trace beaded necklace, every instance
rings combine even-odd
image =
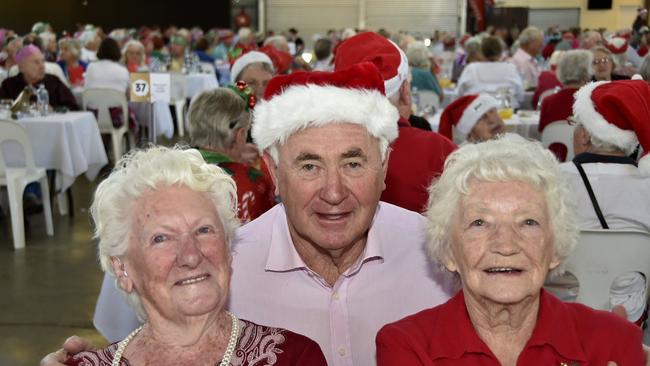
[[[239,322],[236,316],[229,312],[225,312],[230,316],[232,323],[232,327],[230,336],[227,347],[219,366],[229,366],[233,354],[239,337]],[[144,325],[141,325],[127,336],[127,337],[118,344],[118,348],[113,359],[111,366],[120,366],[123,353],[129,343],[142,329]]]

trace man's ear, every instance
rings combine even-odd
[[[116,277],[117,278],[117,282],[120,288],[127,293],[131,293],[133,290],[133,282],[128,273],[123,262],[117,257],[110,257],[112,267]]]
[[[264,151],[262,155],[262,158],[267,167],[273,183],[275,188],[274,194],[279,197],[278,174],[278,169],[277,165],[271,156],[268,152],[269,151]]]
[[[243,146],[246,142],[248,134],[248,128],[239,128],[235,130],[235,134],[233,140],[233,146],[238,146],[236,145]]]

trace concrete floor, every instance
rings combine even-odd
[[[106,345],[106,340],[93,328],[92,319],[96,299],[101,285],[102,273],[96,259],[96,246],[91,238],[92,234],[88,209],[92,192],[97,182],[90,182],[84,177],[78,177],[73,187],[75,214],[73,218],[54,213],[54,236],[50,237],[45,234],[43,214],[30,217],[30,225],[26,232],[26,249],[14,251],[9,219],[7,215],[0,219],[0,323],[0,366],[38,365],[43,355],[59,348],[68,336],[75,334],[88,338],[99,346]]]

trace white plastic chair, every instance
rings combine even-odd
[[[546,90],[540,94],[536,108],[536,110],[540,110],[541,108],[542,103],[543,99],[560,91],[562,87],[557,86],[556,87],[549,89]]]
[[[567,149],[566,161],[572,161],[574,154],[573,137],[575,126],[570,124],[565,120],[560,120],[551,123],[544,128],[542,132],[541,141],[544,147],[548,148],[552,143],[559,143],[564,145]]]
[[[83,107],[86,111],[88,107],[97,109],[97,120],[100,133],[105,134],[110,134],[113,151],[113,162],[116,163],[122,155],[123,151],[123,139],[126,134],[131,146],[134,146],[133,138],[129,132],[129,127],[128,118],[129,114],[128,109],[128,103],[125,93],[109,89],[91,89],[84,90],[83,95]],[[110,107],[121,107],[123,122],[121,127],[115,129],[109,110]]]
[[[565,261],[565,269],[575,275],[579,282],[579,290],[576,302],[584,304],[596,309],[609,310],[610,306],[610,286],[618,276],[627,272],[638,272],[643,273],[646,279],[646,295],[648,291],[650,275],[650,233],[638,231],[608,230],[587,230],[581,232],[579,242],[575,249]]]
[[[25,239],[23,209],[23,195],[25,187],[32,182],[38,182],[41,188],[45,222],[47,235],[53,236],[53,226],[50,196],[46,170],[35,166],[31,144],[24,127],[15,122],[0,120],[0,186],[7,186],[7,187],[13,235],[14,249],[21,249],[25,247]],[[3,154],[2,144],[10,141],[18,143],[22,149],[25,162],[24,167],[8,167]]]
[[[170,73],[171,83],[171,96],[170,105],[173,105],[175,110],[177,129],[179,137],[183,137],[184,135],[185,123],[184,119],[185,115],[185,107],[186,103],[185,88],[185,75],[178,73]]]

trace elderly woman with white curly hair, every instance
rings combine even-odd
[[[564,303],[543,290],[542,286],[549,271],[555,270],[576,244],[577,234],[573,206],[569,204],[569,191],[562,179],[558,163],[552,154],[538,143],[515,136],[509,136],[497,140],[465,145],[448,157],[443,174],[430,188],[430,198],[427,214],[430,238],[429,248],[431,255],[459,280],[462,288],[448,303],[421,312],[386,326],[377,335],[377,365],[603,365],[612,360],[619,365],[642,365],[644,361],[640,329],[611,313],[598,311],[576,303]]]
[[[153,147],[147,150],[134,152],[122,159],[108,178],[98,186],[90,212],[96,225],[95,235],[99,240],[99,256],[102,268],[116,277],[116,284],[134,308],[144,324],[121,341],[110,345],[105,349],[78,353],[66,361],[67,365],[85,366],[104,365],[267,365],[325,365],[325,359],[318,345],[308,338],[282,329],[265,327],[240,319],[225,309],[231,274],[231,254],[230,243],[239,224],[236,215],[236,188],[233,180],[221,168],[205,162],[198,151],[191,149]]]

